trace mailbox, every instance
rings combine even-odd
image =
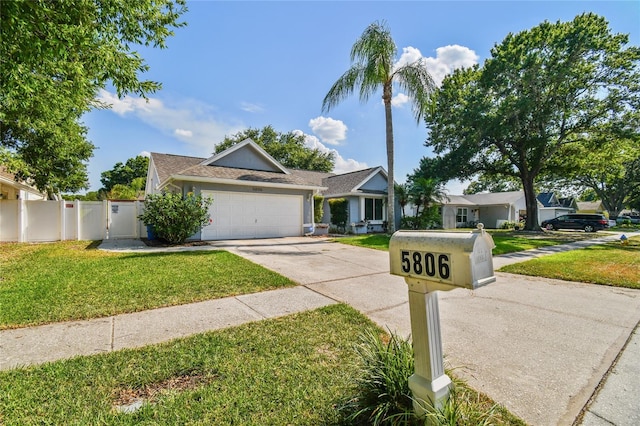
[[[495,281],[493,269],[492,250],[495,246],[490,235],[485,232],[481,223],[477,229],[469,233],[417,231],[399,231],[393,234],[389,242],[390,274],[404,276],[408,287],[408,297],[414,353],[415,372],[409,379],[409,387],[413,393],[414,409],[418,415],[424,415],[426,411],[425,405],[420,401],[427,401],[434,409],[441,409],[449,396],[450,379],[445,373],[442,355],[442,348],[437,290],[451,290],[459,287],[473,289]]]
[[[489,283],[495,281],[493,268],[492,251],[495,245],[490,235],[486,233],[480,223],[477,229],[469,233],[417,231],[399,231],[393,234],[389,243],[390,269],[391,274],[404,276],[408,284],[422,282],[427,286],[428,291],[437,290],[450,290],[458,287],[474,289]]]

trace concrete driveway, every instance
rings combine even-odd
[[[572,424],[604,377],[640,320],[640,291],[498,273],[496,282],[474,291],[461,289],[439,294],[445,364],[476,389],[483,392],[532,425]],[[386,252],[349,246],[314,238],[286,238],[284,239],[229,241],[214,244],[280,273],[321,294],[353,306],[381,326],[406,336],[411,334],[406,283],[403,279],[389,274],[389,260]]]

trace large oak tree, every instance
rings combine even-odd
[[[144,96],[159,89],[160,83],[141,79],[139,75],[148,70],[148,66],[134,48],[141,45],[164,48],[166,38],[174,34],[171,29],[185,24],[177,21],[186,10],[186,0],[144,0],[132,1],[110,0],[16,0],[2,2],[0,9],[0,120],[0,159],[9,164],[19,178],[28,178],[39,188],[50,192],[75,191],[87,186],[86,162],[92,155],[94,147],[86,137],[87,128],[81,122],[82,115],[93,108],[102,106],[95,99],[99,89],[111,83],[120,97],[130,93]]]
[[[534,182],[538,176],[553,172],[562,175],[574,162],[562,162],[563,156],[573,153],[572,145],[581,144],[593,133],[606,126],[613,136],[625,137],[636,128],[627,119],[640,107],[640,48],[628,45],[628,35],[613,34],[604,18],[589,13],[580,15],[570,22],[543,23],[529,30],[509,35],[491,50],[491,57],[480,67],[458,70],[444,80],[426,122],[430,132],[426,145],[431,146],[449,168],[454,168],[458,178],[469,178],[479,173],[513,176],[522,181],[527,207],[526,230],[539,230]]]

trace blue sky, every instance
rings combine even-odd
[[[640,1],[259,1],[189,1],[189,11],[182,17],[189,25],[175,30],[175,36],[167,40],[168,49],[138,49],[151,68],[142,78],[162,82],[163,89],[149,96],[149,103],[132,95],[119,100],[110,87],[100,92],[100,99],[111,104],[111,109],[93,111],[85,115],[84,122],[89,128],[88,137],[97,148],[89,164],[90,191],[101,188],[100,173],[141,153],[152,152],[208,157],[223,137],[250,127],[261,128],[270,124],[279,132],[302,131],[309,145],[336,152],[336,171],[341,172],[386,164],[384,112],[380,96],[373,97],[363,105],[355,94],[327,113],[321,111],[322,100],[332,85],[350,66],[350,48],[366,27],[374,21],[386,21],[398,48],[398,60],[414,60],[423,57],[437,82],[454,68],[483,62],[490,56],[490,49],[508,34],[528,29],[544,21],[567,21],[586,11],[605,16],[614,32],[630,34],[630,44],[640,45]],[[424,145],[427,131],[423,121],[417,124],[401,92],[395,90],[394,122],[396,181],[403,183],[422,157],[433,155]],[[451,194],[460,194],[465,184],[453,180],[446,186]]]

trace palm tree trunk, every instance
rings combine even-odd
[[[387,214],[387,219],[388,223],[387,232],[391,234],[395,232],[395,208],[394,185],[394,144],[393,135],[392,114],[391,101],[392,95],[391,82],[387,82],[383,88],[383,99],[385,107],[386,142],[387,158],[388,185]]]

